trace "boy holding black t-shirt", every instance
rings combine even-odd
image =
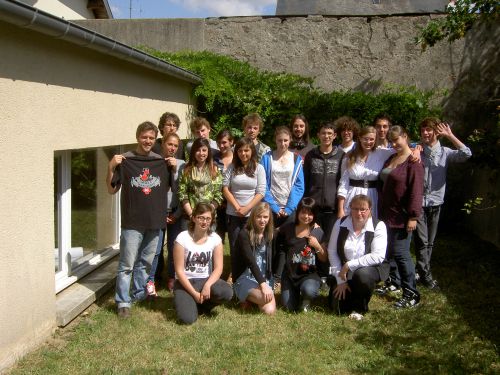
[[[118,267],[115,298],[117,305],[117,312],[119,317],[127,319],[130,315],[130,308],[133,301],[142,300],[146,295],[145,290],[146,282],[159,238],[160,230],[166,226],[167,200],[167,192],[169,188],[169,174],[164,158],[151,151],[158,133],[158,128],[150,122],[144,122],[138,126],[136,133],[137,145],[136,150],[120,155],[115,155],[109,163],[106,182],[109,194],[116,194],[122,187],[121,202],[121,219],[120,258]],[[132,297],[130,293],[130,285],[133,276]]]

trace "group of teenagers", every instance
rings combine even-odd
[[[447,168],[450,162],[463,162],[471,156],[471,151],[453,133],[449,125],[436,118],[426,118],[420,124],[420,141],[412,144],[404,127],[392,124],[389,115],[376,116],[372,125],[361,128],[353,118],[344,116],[330,122],[321,123],[317,135],[318,147],[310,141],[308,120],[302,115],[295,115],[288,126],[277,127],[274,133],[276,149],[272,150],[258,139],[264,122],[256,112],[245,116],[242,122],[243,137],[236,140],[228,129],[220,131],[214,141],[210,139],[211,127],[206,118],[196,117],[190,123],[193,140],[182,141],[177,134],[180,124],[179,116],[168,112],[161,116],[158,127],[150,122],[141,123],[136,131],[137,150],[113,157],[109,163],[107,182],[109,193],[114,194],[122,188],[120,254],[115,297],[118,316],[129,318],[132,302],[154,296],[166,263],[167,288],[173,292],[176,313],[180,323],[193,324],[201,313],[208,313],[217,305],[231,300],[234,294],[244,310],[256,305],[264,314],[274,314],[276,310],[275,289],[281,289],[281,303],[288,311],[308,311],[324,283],[330,287],[328,302],[333,311],[359,320],[363,318],[373,293],[395,297],[394,307],[400,309],[415,307],[420,301],[417,281],[430,290],[439,288],[430,268],[432,251],[445,192]],[[227,232],[231,260],[227,280],[223,280],[223,248]],[[415,243],[416,265],[409,252],[413,233]],[[455,149],[442,146],[438,137],[446,137]],[[341,141],[337,147],[334,143],[338,135]]]

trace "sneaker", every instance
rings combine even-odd
[[[354,311],[347,317],[350,319],[359,321],[363,319],[364,317],[363,315]]]
[[[169,278],[167,282],[167,287],[168,291],[173,292],[175,280],[174,278]]]
[[[147,282],[146,287],[147,296],[150,297],[157,297],[158,295],[156,291],[155,285],[154,281],[151,280]]]
[[[390,283],[388,285],[387,283],[380,287],[375,289],[374,292],[376,294],[382,296],[387,295],[391,293],[396,293],[394,294],[401,293],[401,289],[396,286],[395,285]]]
[[[303,299],[301,303],[300,310],[301,311],[305,313],[309,311],[310,309],[310,300],[308,299]]]
[[[130,308],[126,307],[122,307],[117,309],[117,314],[120,319],[126,319],[130,318]]]
[[[418,293],[413,292],[409,290],[405,290],[402,297],[397,301],[395,303],[393,308],[400,309],[413,308],[419,305],[420,299],[420,297]]]
[[[275,280],[273,286],[273,290],[276,292],[274,293],[279,293],[281,290],[281,281],[279,280]]]
[[[428,279],[422,280],[422,285],[426,288],[430,290],[436,291],[440,290],[439,286],[436,280],[432,279]]]

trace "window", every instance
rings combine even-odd
[[[120,147],[105,147],[92,149],[61,151],[56,152],[54,158],[54,190],[55,248],[54,252],[56,280],[56,293],[67,287],[105,262],[118,253],[119,231],[119,193],[115,195],[108,194],[105,182],[109,159],[115,154],[120,153]]]

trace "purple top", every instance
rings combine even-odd
[[[407,159],[391,171],[383,185],[379,190],[379,218],[384,221],[388,228],[404,228],[409,218],[419,218],[422,208],[423,184],[424,171],[423,166],[420,162],[411,162]],[[384,164],[385,169],[395,155],[392,155]]]

